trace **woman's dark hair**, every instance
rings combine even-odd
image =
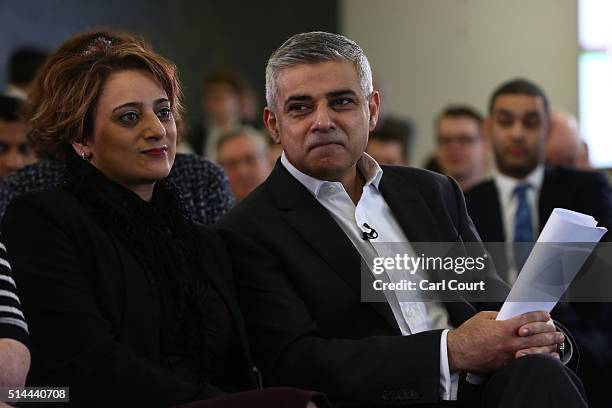
[[[108,78],[115,73],[127,70],[142,70],[150,73],[168,95],[174,116],[178,120],[181,109],[181,92],[176,68],[174,64],[156,53],[144,42],[127,33],[108,31],[92,31],[75,36],[68,40],[51,55],[36,77],[31,93],[32,111],[31,115],[32,129],[29,136],[40,158],[64,159],[72,149],[71,141],[84,142],[92,136],[94,114],[98,99]]]

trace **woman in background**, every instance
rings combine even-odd
[[[323,396],[295,389],[273,389],[222,396],[227,392],[256,388],[259,376],[252,363],[239,310],[235,304],[230,259],[216,234],[192,222],[175,187],[165,179],[173,166],[177,141],[176,120],[180,111],[180,90],[174,66],[131,35],[109,32],[91,32],[69,39],[51,56],[38,77],[32,94],[33,112],[31,137],[40,156],[67,162],[63,182],[52,190],[22,195],[10,203],[1,226],[31,333],[32,364],[28,386],[70,386],[70,403],[76,406],[106,406],[110,405],[167,406],[209,399],[197,406],[263,406],[304,407],[314,398],[325,404]]]

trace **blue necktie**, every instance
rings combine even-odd
[[[519,184],[514,190],[513,194],[517,196],[518,204],[514,219],[514,243],[533,242],[533,227],[530,208],[527,196],[527,191],[531,186],[528,184]],[[519,271],[525,263],[531,249],[531,245],[519,244],[514,246],[514,251],[515,265]]]

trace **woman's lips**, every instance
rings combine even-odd
[[[167,157],[167,150],[168,150],[167,146],[161,146],[163,147],[149,149],[142,151],[141,152],[141,153],[152,157],[159,158],[163,158]]]

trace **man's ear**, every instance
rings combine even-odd
[[[553,129],[553,126],[556,126],[551,117],[550,112],[545,123],[547,127],[546,133],[545,136],[544,141],[549,141],[547,140],[551,137],[550,136],[555,129]]]
[[[268,132],[274,141],[276,143],[280,143],[280,132],[278,126],[278,122],[275,113],[270,109],[266,106],[263,113],[263,118],[265,126]]]
[[[369,131],[373,131],[377,124],[380,107],[381,96],[378,90],[374,90],[368,99],[369,113]]]

